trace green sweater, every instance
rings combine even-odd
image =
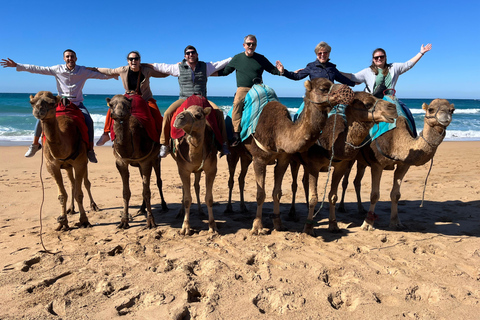
[[[225,76],[231,73],[236,70],[236,75],[237,87],[253,87],[253,81],[256,77],[262,79],[263,70],[275,75],[280,75],[280,72],[278,70],[267,58],[260,54],[254,53],[252,57],[249,57],[243,52],[234,56],[225,68],[218,74]]]

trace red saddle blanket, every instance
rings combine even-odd
[[[88,130],[86,125],[84,116],[80,109],[75,104],[71,103],[66,106],[61,102],[56,106],[56,117],[62,116],[66,116],[71,118],[74,122],[80,131],[83,140],[89,147],[89,141]],[[45,141],[45,135],[42,140]]]
[[[215,109],[213,108],[205,97],[197,95],[192,95],[184,101],[180,107],[176,110],[173,116],[170,124],[171,128],[171,135],[172,139],[178,139],[184,136],[185,132],[181,129],[178,129],[173,126],[175,120],[178,114],[182,112],[192,105],[202,106],[204,109],[211,106],[212,110],[206,117],[207,123],[212,129],[214,133],[216,140],[221,144],[223,143],[222,138],[217,121],[215,114]]]
[[[163,118],[157,108],[149,106],[148,102],[143,99],[140,95],[131,95],[125,94],[126,97],[132,99],[131,110],[131,114],[137,118],[146,130],[150,138],[154,141],[159,141],[159,137],[161,132],[161,125]],[[115,134],[112,120],[111,129],[111,140],[113,141],[115,137]]]

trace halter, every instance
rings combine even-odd
[[[374,136],[379,132],[380,128],[381,127],[377,126],[377,130],[372,136],[371,134],[369,139],[368,139],[363,143],[359,146],[356,146],[346,141],[346,144],[355,149],[358,149],[363,147],[371,142]],[[371,112],[374,125],[376,122],[374,118],[374,114],[377,102],[381,101],[380,99],[376,101],[372,108],[364,111]],[[354,108],[357,110],[360,108]]]
[[[331,107],[333,108],[332,104],[331,106],[330,98],[330,94],[334,86],[333,83],[329,90],[327,94],[327,96],[326,100],[325,100],[321,102],[316,102],[309,99],[305,97],[306,100],[314,104],[324,104],[322,103],[328,102]]]

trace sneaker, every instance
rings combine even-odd
[[[98,141],[97,140],[96,146],[102,146],[111,139],[110,138],[110,137],[108,132],[104,132]]]
[[[234,132],[233,135],[233,140],[230,146],[233,147],[235,147],[239,145],[241,141],[240,138],[240,134],[238,132]]]
[[[97,163],[98,161],[94,152],[94,150],[89,150],[87,153],[88,160],[93,163]]]
[[[168,155],[170,151],[168,145],[161,145],[159,156],[159,157],[164,158]]]
[[[41,149],[42,146],[39,144],[31,144],[31,145],[28,150],[25,154],[25,157],[33,157],[36,153],[37,151]]]
[[[220,157],[224,156],[225,155],[229,155],[230,153],[229,148],[228,150],[228,145],[225,143],[222,144],[222,149],[220,153]]]

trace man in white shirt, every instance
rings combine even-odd
[[[49,67],[45,67],[25,64],[20,64],[15,62],[9,58],[3,59],[0,63],[3,67],[16,67],[16,71],[25,71],[38,74],[51,75],[55,77],[56,81],[58,94],[68,100],[64,100],[76,105],[83,113],[88,130],[89,142],[87,155],[90,162],[97,163],[97,159],[93,150],[93,140],[94,136],[93,121],[88,111],[83,104],[83,88],[87,79],[95,78],[96,79],[109,79],[114,77],[101,74],[101,73],[87,69],[83,66],[76,65],[77,58],[75,51],[68,49],[63,52],[63,59],[66,65],[58,65]],[[39,143],[39,139],[42,131],[40,121],[37,121],[35,131],[34,140],[24,157],[33,157],[37,151],[41,149],[41,145]]]

